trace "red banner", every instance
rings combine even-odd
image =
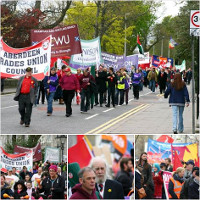
[[[82,53],[81,45],[80,40],[78,29],[77,25],[75,23],[74,25],[70,25],[65,27],[50,29],[35,29],[31,30],[31,37],[32,45],[40,41],[46,37],[50,35],[52,35],[52,40],[51,57],[57,57],[70,56],[74,54],[77,54]]]
[[[23,147],[15,145],[14,149],[14,153],[17,154],[28,152],[28,151],[33,150],[33,162],[35,162],[43,159],[42,158],[41,146],[39,142],[36,147],[32,148]]]

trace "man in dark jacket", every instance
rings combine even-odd
[[[19,173],[20,179],[25,180],[25,176],[28,174],[31,178],[32,177],[32,173],[28,171],[26,166],[23,166],[23,168],[21,172]]]
[[[122,184],[114,180],[107,179],[106,170],[106,162],[100,157],[95,157],[91,162],[91,166],[94,171],[95,171],[96,177],[96,189],[104,199],[124,199],[124,194]]]
[[[25,127],[29,127],[30,125],[32,111],[32,107],[35,102],[35,98],[36,98],[38,84],[36,79],[33,77],[32,76],[32,68],[28,67],[27,69],[26,67],[26,75],[19,78],[19,80],[17,86],[16,93],[14,99],[15,100],[19,102],[19,112],[21,116],[21,120],[20,123],[22,126],[25,122]]]
[[[95,95],[95,106],[99,104],[99,102],[100,100],[100,107],[104,106],[103,105],[103,95],[106,90],[106,84],[107,74],[103,69],[103,65],[102,67],[100,64],[99,69],[96,74],[96,77],[95,78],[98,90],[98,93],[96,94]],[[98,100],[98,94],[99,92],[100,98],[98,102]]]
[[[60,176],[57,173],[57,166],[55,165],[51,165],[49,168],[49,172],[50,176],[46,178],[42,181],[42,185],[39,185],[39,191],[40,193],[44,192],[44,194],[47,198],[56,199],[64,199],[65,184],[65,180]]]
[[[81,169],[78,174],[79,178],[79,180],[80,184],[76,184],[72,189],[72,197],[71,195],[70,199],[100,199],[100,197],[97,192],[96,194],[95,185],[95,180],[96,176],[95,173],[92,168],[88,167],[84,167],[86,168]]]
[[[120,163],[120,167],[121,171],[118,172],[116,176],[115,180],[121,183],[123,187],[124,193],[124,194],[126,197],[132,188],[133,182],[133,174],[132,169],[133,171],[133,165],[131,159],[132,158],[127,158],[125,157],[121,159]]]
[[[115,75],[113,67],[110,67],[109,70],[109,72],[107,76],[108,86],[108,101],[106,105],[104,106],[109,107],[110,107],[110,97],[112,100],[112,104],[114,108],[115,106],[115,88],[117,80],[116,75]]]
[[[180,199],[188,199],[188,191],[189,185],[193,183],[195,177],[196,177],[195,173],[197,172],[195,171],[199,171],[199,167],[194,167],[192,170],[192,177],[189,178],[185,180],[185,181],[182,187],[180,195]]]
[[[153,199],[154,191],[154,184],[152,176],[152,169],[151,165],[147,162],[147,154],[148,153],[144,152],[140,155],[140,158],[137,164],[137,167],[138,169],[141,173],[144,178],[144,179],[142,187],[144,187],[146,194],[147,194],[146,199]]]
[[[194,178],[192,183],[189,185],[188,190],[188,199],[199,199],[199,185],[200,181],[199,176],[199,171],[198,169],[195,173],[195,178]]]
[[[158,82],[160,89],[160,94],[161,94],[165,91],[167,79],[167,74],[164,70],[164,68],[162,68],[158,75]]]

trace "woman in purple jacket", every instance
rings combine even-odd
[[[46,95],[48,105],[47,106],[47,116],[51,116],[53,111],[53,100],[55,95],[56,89],[58,85],[59,81],[58,83],[58,74],[57,76],[55,67],[52,67],[50,72],[50,76],[47,76],[45,77],[43,83],[44,81],[44,87]]]
[[[138,100],[139,98],[140,83],[142,78],[141,72],[140,74],[138,69],[136,69],[135,73],[133,73],[132,77],[132,81],[133,89],[134,99]]]

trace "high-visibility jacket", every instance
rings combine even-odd
[[[119,84],[118,82],[117,88],[120,89],[125,89],[125,83],[122,83],[122,82],[125,77],[123,76],[124,77],[120,77],[119,81],[121,82]]]
[[[179,200],[180,198],[180,194],[182,187],[182,186],[184,183],[185,182],[181,183],[178,181],[173,179],[175,178],[171,177],[170,179],[174,185],[174,191],[176,195],[178,198]],[[172,197],[169,193],[169,198],[172,199]]]

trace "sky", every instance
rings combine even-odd
[[[180,0],[162,0],[163,4],[157,12],[156,15],[160,17],[158,20],[158,22],[161,22],[163,18],[169,15],[173,16],[173,17],[177,15],[178,15],[178,14],[180,7],[182,7],[185,3],[186,2],[180,3]]]

